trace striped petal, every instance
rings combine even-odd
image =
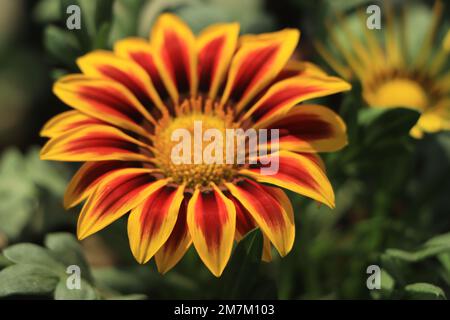
[[[57,115],[52,118],[45,124],[40,133],[41,137],[47,137],[51,138],[62,134],[72,129],[82,127],[88,125],[104,124],[104,122],[100,120],[94,118],[80,112],[76,110],[70,110]]]
[[[282,150],[287,150],[299,152],[329,152],[336,151],[344,147],[347,143],[346,125],[340,117],[335,112],[328,108],[318,105],[301,105],[286,114],[274,119],[266,125],[267,129],[279,129],[279,148]]]
[[[144,69],[150,77],[153,84],[161,99],[163,100],[168,97],[168,92],[156,66],[153,50],[149,42],[140,38],[127,38],[114,43],[114,51],[117,56],[128,59],[132,60]]]
[[[97,50],[87,54],[77,59],[77,64],[84,74],[88,76],[105,78],[116,81],[124,86],[145,106],[150,110],[152,106],[156,106],[161,112],[167,112],[148,74],[137,64],[131,60],[119,57],[113,53],[108,51]]]
[[[271,262],[272,260],[272,249],[271,245],[270,240],[266,235],[263,235],[263,248],[261,260],[265,262]]]
[[[274,80],[273,84],[280,81],[293,77],[298,76],[312,76],[327,77],[327,73],[318,66],[310,62],[294,60],[290,60],[280,72]]]
[[[113,81],[105,79],[91,78],[81,75],[69,75],[57,81],[53,88],[53,92],[66,104],[92,117],[125,129],[133,131],[142,135],[149,134],[143,128],[142,123],[145,119],[154,125],[155,121],[153,118],[135,97],[123,86]]]
[[[286,79],[273,85],[261,99],[243,116],[244,120],[251,117],[255,124],[254,127],[259,128],[264,127],[267,122],[274,117],[287,113],[293,106],[303,101],[328,95],[343,91],[350,90],[351,85],[337,77],[298,76]]]
[[[149,161],[150,157],[140,152],[140,150],[147,147],[145,144],[127,135],[120,130],[107,125],[92,125],[74,129],[52,139],[45,144],[41,151],[41,160],[71,161],[95,161],[110,160],[133,161]]]
[[[267,187],[245,178],[240,184],[225,183],[227,187],[235,198],[247,209],[256,223],[261,229],[264,234],[268,237],[280,254],[281,256],[285,256],[291,249],[294,241],[295,233],[293,210],[289,200],[282,190],[275,188]]]
[[[167,184],[168,180],[156,180],[150,175],[153,171],[151,169],[135,168],[128,168],[119,170],[109,175],[101,182],[85,204],[79,216],[77,228],[77,237],[81,240],[104,228],[137,206],[153,193]]]
[[[278,160],[279,170],[271,175],[261,173],[260,168],[265,166],[239,170],[240,174],[248,176],[259,182],[272,184],[292,191],[311,198],[327,205],[334,209],[335,199],[333,189],[326,175],[318,162],[307,154],[299,154],[288,151],[282,150],[267,157],[273,162]]]
[[[96,162],[87,162],[81,166],[81,167],[73,177],[66,190],[64,197],[64,207],[67,209],[75,206],[87,198],[95,189],[102,180],[109,174],[119,169],[137,167],[141,165],[137,162],[115,161],[98,161]]]
[[[226,197],[215,185],[213,191],[205,193],[196,189],[188,205],[187,223],[195,247],[201,259],[213,274],[218,277],[221,275],[230,257],[234,239],[236,219],[236,211],[233,202]]]
[[[299,30],[287,29],[282,31],[258,36],[248,36],[244,38],[241,37],[241,46],[232,60],[223,96],[221,101],[224,105],[230,99],[236,103],[236,111],[241,111],[246,104],[262,89],[274,79],[277,74],[281,71],[296,47],[299,37]]]
[[[227,196],[234,204],[236,209],[236,226],[235,239],[239,242],[245,235],[256,227],[251,215],[248,211],[236,198],[231,195]]]
[[[231,59],[235,51],[239,32],[239,24],[235,23],[229,24],[219,24],[213,25],[203,30],[197,39],[198,62],[199,90],[208,94],[209,98],[214,99],[225,77]]]
[[[160,273],[164,274],[176,265],[186,252],[190,246],[192,242],[187,225],[187,211],[188,201],[185,197],[181,204],[176,223],[168,239],[155,255],[155,259],[158,270]]]
[[[166,241],[169,237],[175,225],[180,207],[183,198],[184,186],[176,188],[167,186],[156,191],[137,207],[132,210],[128,219],[128,234],[131,251],[138,262],[142,264],[148,262]]]
[[[174,15],[166,13],[160,16],[153,27],[151,35],[151,45],[155,54],[155,61],[162,78],[173,100],[177,103],[179,94],[184,93],[190,93],[191,96],[195,96],[197,89],[197,68],[195,38],[192,32],[186,24]]]

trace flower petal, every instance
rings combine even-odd
[[[123,86],[111,80],[103,79],[90,78],[83,75],[69,75],[57,81],[53,88],[53,92],[66,104],[92,117],[125,129],[133,131],[142,135],[146,135],[149,133],[142,127],[142,122],[146,120],[153,124],[156,123],[154,119],[133,95]]]
[[[197,188],[188,204],[187,224],[195,247],[200,257],[207,267],[215,276],[219,277],[223,271],[230,257],[234,239],[236,218],[236,211],[233,202],[226,197],[215,185],[213,191],[209,192],[201,192]]]
[[[258,36],[249,36],[242,38],[240,47],[233,58],[229,72],[226,86],[222,98],[221,103],[225,104],[230,99],[237,103],[236,109],[239,113],[247,103],[262,89],[274,79],[277,74],[281,71],[296,47],[299,37],[299,30],[287,29],[286,30]]]
[[[187,225],[187,211],[188,201],[185,197],[181,204],[176,223],[168,239],[155,255],[155,259],[158,270],[160,273],[164,274],[176,265],[186,252],[190,246],[192,242]]]
[[[158,70],[155,62],[154,53],[152,48],[149,42],[143,39],[139,38],[127,38],[114,43],[114,51],[117,56],[133,60],[136,63],[142,67],[147,73],[151,79],[152,82],[161,99],[165,100],[169,95],[164,83]]]
[[[156,190],[153,194],[149,195],[145,201],[131,211],[128,220],[128,234],[131,251],[138,262],[142,264],[148,262],[167,240],[171,234],[176,222],[181,203],[183,199],[184,186],[175,187],[166,187]]]
[[[327,152],[336,151],[344,147],[347,143],[346,125],[340,117],[335,112],[328,108],[318,105],[300,105],[286,114],[274,119],[265,125],[267,129],[279,129],[279,148],[282,150],[287,150],[299,152]]]
[[[293,214],[293,210],[289,200],[282,190],[276,188],[266,187],[248,179],[245,179],[238,184],[226,183],[227,188],[229,189],[233,196],[237,198],[248,211],[256,223],[261,229],[264,234],[269,238],[279,252],[281,256],[285,256],[292,248],[295,235],[294,219]]]
[[[267,236],[263,234],[263,248],[261,260],[265,262],[271,262],[272,260],[272,249],[271,245],[270,240]]]
[[[41,151],[41,160],[71,161],[94,161],[111,160],[134,161],[150,161],[149,157],[141,152],[139,147],[146,148],[145,144],[127,135],[118,129],[107,125],[92,125],[74,129],[52,139],[47,142]]]
[[[208,97],[214,99],[225,77],[231,59],[235,51],[239,32],[239,24],[234,23],[228,24],[218,24],[210,26],[201,32],[197,39],[198,62],[199,88],[200,92],[209,92]]]
[[[72,129],[81,127],[87,125],[105,124],[104,122],[98,119],[96,119],[76,110],[71,110],[59,114],[50,119],[44,126],[40,133],[41,137],[49,137],[51,138],[62,134]]]
[[[272,118],[286,113],[295,105],[303,101],[328,95],[343,91],[350,90],[351,85],[337,77],[331,77],[327,76],[323,77],[314,76],[310,77],[306,76],[298,76],[286,79],[273,85],[262,98],[257,101],[243,117],[243,121],[251,117],[255,124],[254,127],[259,128],[264,127],[267,122]]]
[[[109,174],[119,169],[137,167],[141,166],[138,162],[116,161],[97,161],[95,162],[87,162],[81,166],[81,167],[73,177],[66,190],[64,197],[64,207],[67,209],[75,206],[87,198],[95,189],[102,180]]]
[[[332,187],[326,175],[318,162],[306,154],[300,154],[288,151],[282,150],[268,156],[269,160],[278,162],[279,167],[277,172],[271,175],[261,173],[260,168],[265,166],[257,168],[241,169],[239,173],[250,177],[259,182],[272,184],[292,191],[311,198],[327,205],[333,209],[335,205],[335,199]]]
[[[234,203],[236,210],[236,228],[235,237],[236,241],[240,241],[245,235],[256,227],[251,215],[248,211],[236,198],[231,195],[228,196],[227,193],[225,193],[230,200]]]
[[[306,61],[290,60],[280,72],[274,80],[273,84],[280,81],[293,77],[298,76],[313,76],[326,77],[328,76],[325,71],[324,71],[318,66],[310,62]]]
[[[446,35],[444,41],[444,45],[443,45],[445,50],[448,52],[450,52],[450,30],[449,30]]]
[[[141,168],[128,168],[119,170],[107,176],[98,186],[94,192],[89,198],[83,207],[78,220],[77,231],[77,237],[81,240],[104,228],[137,206],[153,193],[167,184],[169,180],[156,180],[150,175],[154,170]]]
[[[178,99],[180,93],[190,93],[194,98],[197,90],[197,67],[195,42],[195,38],[192,32],[186,24],[173,14],[166,13],[161,15],[156,22],[152,30],[150,42],[155,54],[155,61],[162,78],[173,100],[177,103]]]
[[[156,106],[162,113],[167,111],[155,89],[149,75],[137,64],[131,60],[116,56],[113,52],[98,50],[87,54],[77,59],[77,63],[79,67],[86,76],[99,77],[113,80],[121,84],[125,87],[146,107],[150,110],[157,111],[151,106]]]

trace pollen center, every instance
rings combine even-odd
[[[191,188],[198,186],[208,187],[212,181],[217,184],[231,179],[234,175],[235,167],[232,163],[226,164],[226,141],[227,129],[234,129],[232,114],[218,104],[209,100],[203,101],[199,99],[186,99],[175,111],[175,116],[163,118],[156,129],[154,140],[156,164],[165,176],[172,178],[174,183],[183,184]]]
[[[386,107],[407,107],[421,111],[422,111],[427,107],[429,100],[428,96],[423,87],[418,82],[407,79],[403,79],[392,79],[381,85],[373,92],[366,92],[365,97],[371,105]]]

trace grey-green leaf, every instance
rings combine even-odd
[[[17,264],[29,264],[38,265],[45,268],[48,268],[50,273],[57,274],[62,274],[65,270],[63,265],[57,261],[51,253],[47,250],[37,245],[30,243],[20,243],[6,248],[3,252],[4,256],[11,261]]]
[[[405,290],[409,298],[414,299],[446,299],[446,297],[444,291],[439,287],[432,284],[426,283],[413,283],[415,284],[406,285]]]
[[[53,233],[48,235],[47,235],[44,242],[46,247],[51,251],[66,268],[70,265],[76,265],[80,267],[81,271],[81,276],[88,280],[92,280],[92,276],[88,265],[84,257],[81,246],[72,234],[68,233]]]
[[[66,283],[66,279],[62,279],[58,284],[55,290],[54,295],[55,300],[94,300],[98,298],[96,293],[94,289],[90,284],[83,280],[81,282],[80,289],[69,289]]]
[[[19,265],[14,265],[6,268],[0,272],[0,297],[12,295],[27,295],[25,294],[43,295],[51,293],[55,288],[59,280],[58,276],[57,276],[48,269],[36,265],[24,264]]]

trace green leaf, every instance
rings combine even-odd
[[[359,114],[359,120],[362,125],[365,126],[365,143],[370,145],[371,144],[386,140],[398,139],[400,137],[408,136],[410,130],[415,124],[419,118],[420,114],[418,111],[406,108],[398,107],[400,108],[381,108],[378,110],[374,110],[378,108],[367,108],[362,110]]]
[[[42,23],[48,23],[58,21],[61,17],[61,12],[60,8],[61,2],[58,0],[41,0],[36,6],[33,11],[33,16],[36,21]]]
[[[13,262],[17,264],[29,264],[38,265],[49,269],[49,272],[56,274],[63,274],[65,270],[64,266],[58,262],[48,250],[41,247],[37,245],[30,243],[21,243],[9,247],[4,249],[3,253],[6,258]]]
[[[49,54],[55,59],[60,62],[71,68],[76,69],[75,61],[77,57],[81,55],[82,53],[80,46],[76,37],[74,33],[54,26],[48,26],[44,32],[44,45]]]
[[[54,295],[55,300],[94,300],[99,299],[94,289],[90,284],[83,280],[81,280],[80,289],[69,289],[66,284],[66,280],[64,279],[58,283],[55,290]]]
[[[115,0],[113,8],[113,13],[112,28],[110,38],[110,43],[113,43],[118,40],[124,38],[128,36],[134,36],[137,34],[138,22],[137,18],[142,9],[144,1],[142,0]]]
[[[34,265],[26,264],[14,265],[6,268],[0,271],[0,297],[8,296],[10,295],[29,294],[43,295],[51,293],[55,288],[59,280],[58,276],[51,272],[49,269]]]
[[[404,289],[409,299],[446,299],[444,291],[439,287],[432,284],[426,283],[416,283],[407,285]]]
[[[261,260],[263,244],[262,234],[260,230],[256,229],[249,233],[239,242],[235,248],[229,263],[220,279],[223,291],[220,298],[237,299],[246,297],[250,295],[264,298],[269,297],[276,297],[276,291],[273,283],[262,271],[263,262]],[[264,283],[264,287],[259,287],[260,283]]]
[[[395,281],[391,275],[385,270],[381,268],[381,286],[380,290],[372,290],[371,293],[372,297],[376,299],[388,299],[392,296],[395,285]]]
[[[80,267],[81,271],[81,276],[85,279],[92,281],[92,275],[89,267],[86,261],[81,247],[79,243],[72,234],[68,233],[53,233],[47,235],[44,242],[46,247],[51,251],[66,268],[70,265],[76,265]]]
[[[106,299],[109,300],[146,300],[148,297],[146,295],[142,294],[132,294],[128,295],[116,296]]]
[[[440,235],[429,240],[421,247],[415,251],[410,252],[397,249],[390,249],[386,250],[386,254],[391,257],[399,259],[404,261],[411,262],[418,262],[427,258],[432,257],[445,252],[450,252],[450,233],[446,234]]]

